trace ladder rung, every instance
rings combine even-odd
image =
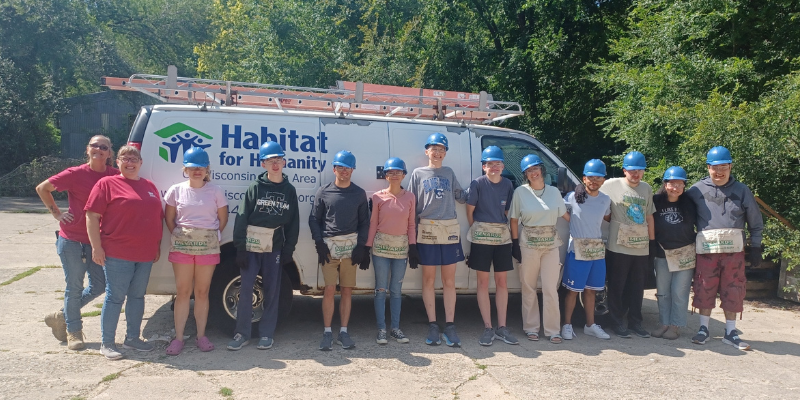
[[[337,114],[367,114],[411,118],[451,119],[484,123],[490,123],[525,114],[518,103],[495,101],[485,92],[471,93],[391,86],[356,82],[338,81],[336,88],[326,89],[189,78],[181,78],[153,75],[134,75],[128,78],[102,77],[102,85],[114,90],[139,91],[167,103],[190,104],[205,104],[211,102],[225,106],[242,106],[268,108],[282,110],[322,111]]]

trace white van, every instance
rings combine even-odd
[[[284,172],[297,190],[300,206],[300,235],[293,263],[284,267],[280,301],[280,313],[283,317],[289,313],[294,290],[304,295],[322,295],[324,283],[307,220],[317,188],[334,180],[332,158],[339,150],[350,150],[357,158],[357,167],[352,176],[353,182],[363,188],[369,196],[388,185],[381,173],[386,158],[399,157],[406,162],[409,172],[403,184],[407,186],[411,170],[428,164],[423,145],[430,133],[439,132],[448,137],[449,149],[444,165],[451,167],[463,187],[482,174],[480,159],[482,150],[492,144],[504,150],[506,168],[503,173],[517,186],[524,180],[519,161],[528,154],[537,154],[546,164],[546,183],[555,186],[564,194],[572,190],[579,180],[554,153],[529,134],[504,128],[468,123],[464,120],[444,121],[405,117],[337,112],[292,110],[285,107],[263,107],[223,106],[218,105],[160,105],[143,107],[138,114],[129,137],[129,143],[141,149],[144,161],[139,175],[152,181],[163,195],[171,185],[186,180],[181,168],[183,152],[192,146],[204,147],[211,159],[211,182],[222,187],[229,202],[230,220],[222,235],[222,261],[215,271],[210,292],[211,312],[217,323],[232,326],[238,304],[239,274],[234,262],[235,250],[232,244],[233,222],[244,192],[257,175],[263,172],[258,159],[259,146],[266,141],[279,142],[285,150],[287,162]],[[148,294],[176,294],[172,265],[167,261],[168,241],[163,240],[160,260],[153,267],[148,288]],[[457,293],[474,295],[477,283],[476,274],[462,262],[457,266],[456,283]],[[407,271],[403,287],[403,293],[421,294],[422,272],[418,269]],[[356,293],[374,293],[374,271],[358,271]],[[256,283],[254,299],[254,323],[261,315],[260,283]],[[508,283],[510,291],[521,290],[517,270],[509,272]],[[468,230],[465,207],[459,204],[457,210],[463,236]],[[567,244],[568,230],[566,222],[560,219],[559,228],[563,242]],[[464,251],[469,254],[469,242],[463,241]]]

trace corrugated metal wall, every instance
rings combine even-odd
[[[99,134],[109,136],[112,140],[115,150],[126,143],[129,131],[141,106],[158,103],[155,99],[136,92],[120,92],[109,91],[64,99],[68,111],[58,117],[58,125],[61,131],[61,145],[63,157],[82,158],[89,140],[93,136]]]

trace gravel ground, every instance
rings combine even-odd
[[[523,342],[516,347],[497,342],[491,347],[478,346],[482,325],[475,296],[459,296],[456,319],[463,345],[460,349],[424,345],[427,330],[422,299],[418,296],[403,297],[402,327],[411,340],[410,344],[375,345],[374,315],[371,296],[356,296],[349,330],[358,347],[352,351],[335,347],[331,353],[317,350],[321,332],[320,298],[296,295],[291,316],[277,331],[273,350],[259,351],[253,343],[237,353],[223,349],[231,335],[212,329],[208,334],[218,350],[202,354],[190,338],[181,356],[165,356],[166,342],[159,342],[152,353],[125,352],[125,359],[109,362],[99,354],[100,317],[84,317],[87,350],[75,352],[55,340],[43,322],[43,316],[61,307],[64,283],[61,268],[45,268],[0,289],[0,398],[73,399],[137,398],[257,399],[373,398],[379,397],[435,399],[609,398],[619,399],[699,397],[714,398],[800,398],[800,332],[800,313],[796,304],[775,300],[746,303],[742,321],[737,322],[754,350],[744,353],[719,341],[724,327],[721,312],[714,312],[710,329],[713,338],[704,346],[694,345],[688,339],[698,327],[697,317],[692,315],[679,340],[613,338],[607,342],[583,335],[580,328],[576,339],[560,345],[523,340],[519,295],[510,296],[509,327]],[[36,266],[59,265],[52,238],[56,223],[48,214],[0,212],[0,283]],[[147,296],[142,337],[168,334],[173,326],[168,296]],[[654,291],[647,291],[644,302],[645,326],[653,329],[658,319]],[[117,342],[124,340],[124,314],[117,332]],[[84,312],[99,310],[100,298],[84,308]],[[190,317],[187,334],[195,334],[194,320]],[[0,210],[11,208],[0,198]]]

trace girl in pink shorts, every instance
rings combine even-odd
[[[184,347],[184,331],[189,312],[190,298],[193,292],[195,299],[194,314],[197,327],[196,345],[202,351],[210,351],[215,348],[205,335],[209,306],[208,292],[215,267],[220,261],[219,235],[226,225],[228,218],[227,200],[221,187],[209,183],[210,178],[209,157],[202,148],[193,147],[185,152],[183,160],[183,172],[190,180],[173,185],[165,195],[165,213],[167,227],[172,234],[170,240],[171,246],[168,259],[172,263],[176,282],[177,296],[174,303],[175,338],[165,350],[168,355],[179,355]]]

